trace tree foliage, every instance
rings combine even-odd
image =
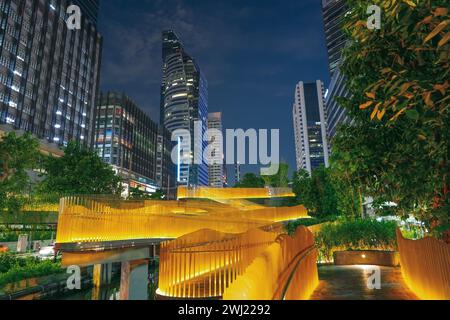
[[[265,181],[265,185],[274,188],[287,188],[289,185],[289,165],[285,163],[281,163],[279,166],[279,170],[278,171],[275,175],[267,176],[262,176],[263,180]]]
[[[91,194],[113,194],[120,195],[122,189],[120,177],[117,176],[110,166],[102,161],[97,154],[75,142],[70,142],[66,148],[64,156],[60,158],[49,157],[44,163],[44,167],[46,174],[40,187],[41,191],[54,194],[61,196]]]
[[[294,173],[293,186],[293,190],[297,197],[297,201],[305,206],[312,215],[319,217],[338,215],[339,213],[338,209],[337,194],[330,175],[330,170],[322,166],[313,171],[311,177],[308,172],[304,170]]]
[[[342,72],[347,79],[347,87],[351,97],[340,101],[353,119],[352,125],[342,127],[333,145],[340,155],[335,158],[336,166],[341,167],[348,181],[361,188],[363,194],[372,196],[380,202],[387,201],[395,202],[397,213],[404,215],[412,213],[430,225],[437,220],[440,225],[447,225],[449,208],[448,189],[449,166],[448,162],[450,129],[448,81],[450,58],[448,0],[426,0],[422,1],[408,0],[372,1],[383,9],[381,30],[368,30],[367,25],[367,3],[355,0],[347,0],[351,10],[345,17],[344,29],[349,37],[349,44],[344,53]]]
[[[253,173],[247,173],[240,182],[236,184],[235,188],[263,188],[265,187],[265,183],[264,179],[260,177]]]
[[[39,154],[38,145],[38,141],[28,134],[19,136],[14,133],[9,133],[0,139],[0,210],[15,211],[19,210],[29,189],[30,180],[27,171],[35,168],[38,162]]]
[[[166,196],[162,190],[157,190],[155,193],[151,194],[145,192],[138,188],[130,188],[130,194],[128,199],[131,200],[165,200]]]

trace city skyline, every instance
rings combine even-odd
[[[150,2],[141,1],[125,8],[122,1],[101,2],[99,27],[104,39],[104,49],[102,67],[101,89],[123,91],[130,95],[152,119],[160,119],[161,42],[161,34],[164,29],[173,29],[179,36],[193,58],[199,61],[209,83],[209,112],[224,112],[223,127],[229,129],[281,129],[280,158],[291,166],[291,171],[295,169],[294,133],[291,120],[292,92],[299,81],[314,81],[321,78],[327,87],[329,82],[328,61],[323,26],[321,0],[313,1],[286,1],[281,4],[270,2],[265,3],[237,2],[192,4],[180,1]],[[243,166],[243,173],[257,170],[260,166]],[[134,62],[127,68],[123,68],[129,60]],[[268,28],[267,20],[276,22]],[[196,19],[199,15],[205,19]]]

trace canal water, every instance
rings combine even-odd
[[[105,286],[99,289],[92,288],[92,286],[72,293],[67,293],[48,298],[45,300],[98,300],[102,301],[107,300],[119,300],[120,294],[120,274],[114,276],[112,283],[108,286]],[[155,300],[158,281],[158,265],[150,265],[149,269],[148,290],[148,300]]]

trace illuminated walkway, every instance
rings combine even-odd
[[[380,290],[370,290],[367,286],[367,282],[368,274],[363,266],[321,266],[319,269],[320,284],[310,299],[315,300],[417,300],[417,297],[409,290],[404,282],[400,268],[381,267],[381,278],[382,284]]]

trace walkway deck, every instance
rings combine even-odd
[[[417,297],[409,290],[404,282],[400,268],[381,267],[381,277],[382,285],[380,290],[370,290],[367,286],[367,280],[370,275],[363,266],[323,266],[319,268],[320,283],[310,300],[417,300]]]

